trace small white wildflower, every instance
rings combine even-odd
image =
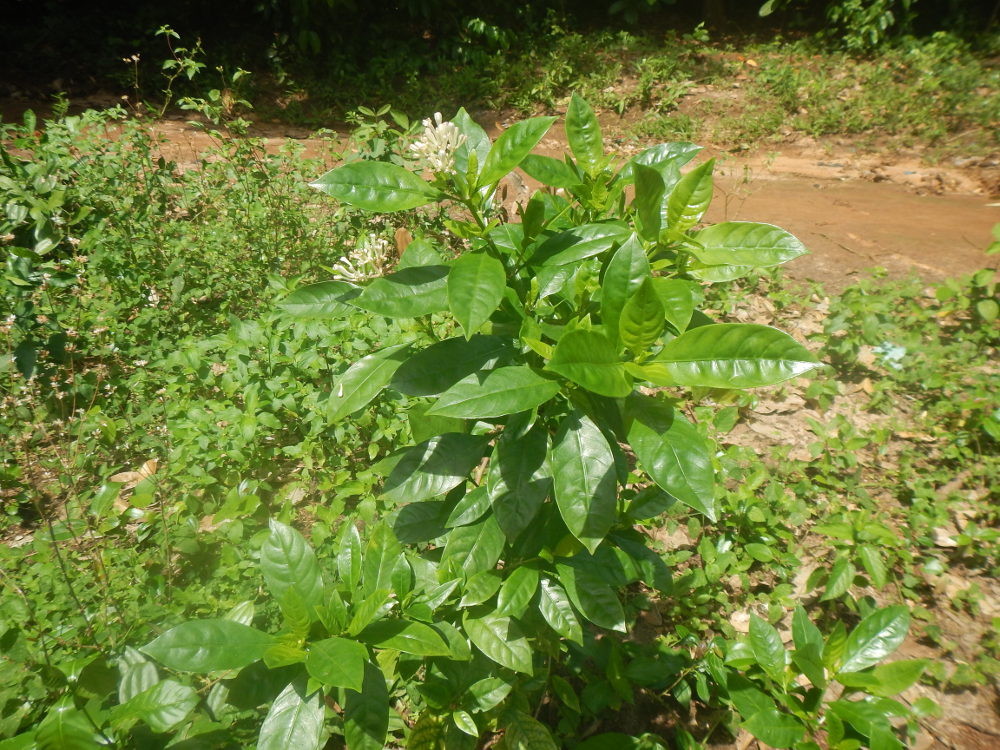
[[[138,359],[133,362],[133,366],[141,368],[144,367],[148,364],[148,361],[143,359]]]
[[[436,112],[432,121],[430,118],[423,120],[424,131],[422,137],[410,145],[409,149],[417,159],[424,163],[430,170],[436,173],[454,173],[454,155],[458,148],[466,142],[466,137],[453,122],[443,122],[441,112]]]
[[[160,301],[160,297],[155,288],[151,288],[147,295],[148,303],[147,303],[149,307],[157,307]]]

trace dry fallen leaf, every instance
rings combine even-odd
[[[122,490],[128,490],[133,488],[142,481],[152,476],[157,472],[158,464],[157,459],[149,459],[136,471],[129,471],[118,473],[109,478],[111,482],[123,483]]]

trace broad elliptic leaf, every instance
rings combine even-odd
[[[374,279],[353,302],[356,306],[379,315],[392,318],[412,318],[443,311],[448,309],[448,299],[447,282],[449,267],[444,265],[432,265],[406,268],[391,274]]]
[[[462,482],[479,462],[483,454],[488,438],[460,433],[445,433],[423,442],[407,450],[386,479],[383,488],[383,494],[390,502],[415,502],[433,498],[447,492]]]
[[[537,426],[523,436],[513,437],[505,432],[498,441],[491,459],[486,481],[489,500],[499,524],[508,540],[512,541],[531,524],[552,487],[552,480],[546,465],[548,434],[544,428]]]
[[[615,347],[607,337],[596,331],[578,329],[566,333],[558,342],[546,367],[588,390],[601,395],[615,398],[626,397],[632,390],[632,383]]]
[[[667,321],[681,334],[686,330],[698,305],[703,298],[700,288],[695,282],[679,279],[653,278],[654,288],[662,303]]]
[[[593,175],[597,167],[599,167],[604,157],[604,147],[600,124],[591,107],[585,99],[574,93],[571,98],[566,114],[565,125],[567,140],[574,157],[587,173]]]
[[[628,430],[628,439],[639,464],[660,488],[690,507],[714,521],[716,517],[714,494],[714,472],[708,445],[693,425],[670,405],[650,397],[634,394],[629,398],[628,411],[631,421]]]
[[[356,588],[360,582],[362,573],[362,542],[357,527],[349,519],[343,526],[340,536],[336,561],[338,575],[351,591]]]
[[[132,698],[128,703],[128,711],[143,720],[155,732],[162,733],[172,730],[185,720],[198,704],[200,700],[196,689],[168,679],[159,682],[140,694]]]
[[[485,486],[480,485],[466,493],[454,507],[444,524],[447,529],[471,524],[480,519],[490,508],[490,500]]]
[[[792,630],[793,642],[796,649],[803,649],[809,646],[815,646],[821,650],[824,643],[821,631],[809,618],[803,607],[797,606],[793,614],[792,625]]]
[[[496,663],[512,670],[530,675],[532,671],[532,649],[515,620],[493,612],[477,617],[470,616],[467,610],[463,616],[464,629],[472,642],[483,654]]]
[[[468,578],[494,568],[501,556],[507,539],[492,513],[476,523],[455,528],[449,534],[441,559],[442,565],[449,560],[456,560]]]
[[[617,480],[614,455],[603,433],[588,417],[578,412],[572,412],[563,418],[553,442],[551,461],[555,498],[560,514],[569,530],[592,554],[616,522]]]
[[[549,400],[559,392],[561,386],[557,381],[543,377],[528,366],[509,366],[490,371],[483,375],[474,374],[460,381],[442,394],[427,414],[469,419],[495,418],[533,409]]]
[[[874,665],[895,651],[902,643],[908,632],[910,615],[907,607],[899,605],[880,609],[864,618],[848,636],[839,672],[855,672]]]
[[[318,690],[307,696],[301,680],[288,685],[274,700],[262,724],[257,744],[258,750],[287,750],[291,748],[306,750],[318,750],[321,746],[325,707],[322,698],[322,694]]]
[[[407,343],[388,347],[366,356],[351,365],[338,379],[334,386],[327,406],[327,420],[332,423],[339,420],[367,406],[386,386],[406,358]]]
[[[783,264],[806,253],[806,248],[797,238],[785,230],[771,224],[748,222],[723,222],[708,227],[696,233],[693,238],[702,248],[689,248],[693,255],[706,265],[733,265],[763,268]]]
[[[497,601],[497,614],[518,617],[522,616],[538,588],[539,578],[539,569],[530,565],[521,565],[506,577],[500,588]]]
[[[484,253],[465,253],[455,261],[448,275],[447,284],[448,307],[464,330],[467,339],[471,337],[490,317],[502,300],[506,282],[504,267],[500,261]]]
[[[644,239],[655,242],[659,234],[662,222],[661,210],[665,188],[662,176],[656,169],[639,164],[632,166],[635,179],[635,197],[633,203],[636,213],[639,232]]]
[[[65,696],[49,709],[45,717],[38,726],[33,742],[26,746],[43,750],[96,750],[107,746],[100,740],[92,722],[85,713],[75,708],[71,696]]]
[[[561,586],[546,576],[542,576],[539,583],[540,591],[539,610],[545,620],[554,631],[569,641],[582,645],[583,641],[582,628],[565,591]]]
[[[633,171],[634,165],[638,164],[655,168],[663,177],[668,188],[672,187],[680,177],[680,168],[687,164],[702,150],[701,146],[686,142],[673,142],[660,144],[647,148],[632,158],[622,169],[620,173],[621,180],[631,181],[634,177]]]
[[[630,351],[637,355],[646,351],[657,341],[665,326],[664,307],[654,287],[652,278],[647,277],[627,300],[619,321],[619,335],[622,342]]]
[[[516,123],[502,133],[496,140],[482,165],[477,187],[481,187],[495,183],[517,167],[539,142],[554,122],[556,117],[535,117]]]
[[[601,301],[601,318],[606,335],[617,338],[621,312],[627,300],[645,279],[651,275],[649,262],[645,251],[634,233],[616,250],[607,264],[602,282]]]
[[[435,629],[424,623],[396,618],[382,620],[369,625],[359,634],[358,638],[377,648],[392,649],[419,656],[448,656],[451,652],[450,647]]]
[[[744,722],[742,726],[756,738],[762,742],[774,748],[790,748],[802,739],[805,734],[805,729],[801,722],[793,716],[779,712],[775,707],[759,712]]]
[[[462,337],[451,338],[432,345],[412,356],[396,372],[391,382],[391,387],[408,396],[428,396],[440,394],[464,378],[480,371],[492,369],[510,355],[510,348],[508,342],[497,336],[476,335],[467,340]]]
[[[560,188],[570,189],[582,182],[581,177],[575,170],[563,161],[552,157],[534,154],[530,154],[522,160],[520,168],[531,177],[544,185]]]
[[[404,168],[387,162],[367,161],[358,161],[337,167],[319,178],[310,185],[348,204],[370,211],[383,213],[415,208],[437,200],[440,193],[418,176]]]
[[[749,641],[755,658],[759,666],[773,679],[779,683],[783,682],[786,666],[785,658],[786,654],[781,637],[778,632],[772,625],[755,614],[751,614],[749,626]]]
[[[348,302],[361,293],[362,289],[344,281],[332,280],[303,286],[294,291],[282,300],[278,306],[281,312],[292,317],[303,319],[326,319],[339,317],[355,308]]]
[[[530,260],[531,266],[562,266],[576,263],[581,260],[601,254],[611,249],[614,245],[630,236],[629,229],[622,223],[595,223],[580,225],[553,235],[544,241],[532,255]]]
[[[521,711],[509,710],[502,717],[498,726],[504,730],[503,747],[507,750],[557,750],[560,746],[555,742],[549,729],[541,722],[530,715]]]
[[[299,595],[301,602],[307,606],[312,614],[314,608],[324,601],[323,592],[324,584],[321,572],[314,552],[308,543],[298,531],[291,527],[272,519],[270,523],[270,532],[260,549],[260,565],[265,580],[273,596],[280,600],[288,590],[293,590]]]
[[[347,688],[361,691],[364,672],[364,665],[368,658],[368,649],[362,644],[355,640],[337,637],[332,637],[309,644],[305,662],[305,666],[310,676],[326,686]]]
[[[570,600],[585,618],[600,627],[621,632],[626,632],[624,611],[620,601],[612,586],[583,567],[578,565],[557,561],[556,568],[559,578]]]
[[[271,635],[239,623],[223,619],[207,619],[187,621],[167,631],[140,650],[169,668],[180,671],[205,672],[239,669],[261,658],[266,650],[276,642]]]
[[[687,173],[676,185],[672,191],[667,203],[668,227],[676,232],[683,232],[698,224],[711,202],[713,193],[713,181],[712,174],[715,159],[711,159],[703,164]]]
[[[365,662],[363,687],[361,691],[347,690],[344,710],[344,733],[349,750],[383,750],[388,730],[389,716],[389,697],[386,681],[380,668],[371,662]]]
[[[371,532],[362,559],[362,566],[363,592],[367,597],[380,591],[393,589],[393,574],[399,561],[405,561],[400,543],[395,537],[387,523],[378,523]]]
[[[462,134],[466,137],[464,141],[454,153],[454,162],[456,171],[463,175],[467,173],[469,164],[470,154],[476,153],[476,163],[481,167],[484,163],[490,151],[491,143],[488,135],[482,127],[474,121],[464,108],[460,108],[451,122],[457,126]]]
[[[689,330],[665,344],[663,348],[643,369],[649,380],[659,385],[677,385],[732,389],[772,385],[803,374],[817,367],[818,363],[811,353],[788,335],[764,324],[706,324]]]

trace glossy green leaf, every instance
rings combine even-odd
[[[687,267],[687,273],[693,278],[706,283],[722,283],[739,279],[746,277],[755,272],[755,268],[751,266],[731,265],[706,265],[694,259]]]
[[[577,226],[551,236],[541,244],[531,257],[530,262],[533,267],[541,266],[552,267],[574,264],[581,260],[599,255],[611,249],[614,245],[627,239],[630,235],[630,230],[622,223],[595,223]]]
[[[908,632],[910,615],[907,607],[899,605],[883,608],[865,617],[848,636],[843,655],[843,662],[838,671],[845,673],[858,671],[874,665],[895,651],[902,643]]]
[[[482,486],[473,489],[465,494],[454,508],[445,523],[446,528],[468,525],[480,519],[490,508],[490,500],[486,488]]]
[[[696,233],[693,239],[702,246],[698,249],[688,248],[705,265],[723,265],[746,266],[757,268],[771,267],[785,263],[807,253],[806,248],[798,239],[785,230],[771,224],[748,222],[724,222],[707,227]]]
[[[393,318],[412,318],[443,311],[448,309],[448,299],[447,280],[450,267],[443,265],[431,265],[408,268],[374,279],[353,302],[356,306],[382,316]]]
[[[393,590],[393,573],[397,564],[402,558],[402,548],[387,524],[379,523],[372,530],[365,549],[362,561],[363,592],[367,595],[383,590]]]
[[[351,365],[335,383],[328,402],[327,419],[331,423],[339,420],[367,406],[387,385],[406,357],[406,343],[382,349],[359,360]]]
[[[501,586],[497,601],[497,614],[506,615],[521,618],[538,588],[540,574],[537,568],[529,565],[522,565],[509,574]]]
[[[712,176],[715,160],[711,159],[687,173],[674,187],[667,202],[668,227],[676,232],[683,232],[698,224],[711,202],[713,193],[713,180]]]
[[[505,431],[497,442],[490,464],[486,482],[489,500],[498,523],[509,541],[513,541],[531,524],[552,488],[552,479],[547,469],[546,462],[548,435],[545,429],[539,426],[522,436],[513,437]]]
[[[653,278],[654,288],[663,306],[666,319],[678,332],[683,333],[687,328],[698,305],[702,301],[703,296],[699,287],[696,283],[687,280],[677,279]]]
[[[564,417],[553,440],[551,459],[555,498],[560,514],[570,532],[593,553],[616,521],[617,481],[614,457],[611,448],[601,430],[586,416],[578,412],[573,412]]]
[[[204,672],[239,669],[261,658],[266,650],[275,642],[271,635],[239,623],[224,619],[189,620],[167,631],[140,650],[169,668],[181,671]]]
[[[455,560],[468,577],[484,571],[493,569],[502,555],[506,540],[505,536],[492,513],[481,520],[473,524],[456,528],[450,531],[442,557],[442,565],[449,560]]]
[[[456,727],[461,731],[470,736],[478,739],[479,735],[479,730],[472,716],[467,711],[461,710],[452,712],[452,719]]]
[[[471,117],[464,108],[460,108],[451,122],[457,126],[462,134],[466,136],[465,140],[454,153],[454,159],[455,167],[459,174],[467,174],[470,158],[471,153],[476,153],[476,163],[481,167],[484,163],[489,153],[492,144],[486,131],[477,123]]]
[[[559,745],[555,742],[549,729],[542,723],[529,714],[519,711],[509,710],[503,715],[500,725],[504,731],[503,743],[505,750],[559,750]]]
[[[792,623],[792,630],[793,642],[796,649],[801,649],[810,645],[822,648],[824,643],[822,635],[819,629],[809,618],[803,607],[797,606],[793,614]]]
[[[854,582],[856,570],[849,557],[840,555],[831,567],[824,591],[819,601],[829,601],[837,599],[849,591]]]
[[[870,545],[859,545],[857,548],[857,556],[865,570],[869,575],[873,584],[878,588],[882,588],[886,586],[888,582],[888,570],[882,553],[877,549]]]
[[[663,178],[657,169],[639,164],[633,166],[635,185],[635,195],[633,206],[636,212],[637,224],[640,235],[648,241],[657,241],[662,222],[661,210],[665,189]]]
[[[585,99],[574,93],[571,98],[566,114],[565,127],[568,143],[575,159],[589,174],[594,174],[604,158],[604,145],[600,125],[590,105]]]
[[[473,618],[468,611],[463,614],[464,630],[474,645],[487,657],[498,664],[514,671],[529,674],[533,671],[531,646],[514,620],[493,612]]]
[[[749,641],[755,658],[760,667],[773,679],[780,683],[784,682],[786,666],[786,653],[780,636],[775,628],[766,621],[752,613],[749,625]]]
[[[478,419],[495,418],[533,409],[554,397],[561,389],[557,381],[543,377],[529,366],[508,366],[480,374],[474,374],[460,381],[442,394],[427,414],[459,418]]]
[[[522,160],[520,167],[526,174],[544,185],[559,188],[570,189],[582,182],[581,177],[575,170],[563,161],[552,157],[534,154],[530,154]]]
[[[805,728],[799,720],[792,716],[781,713],[776,709],[769,709],[756,714],[744,722],[742,726],[760,741],[775,748],[790,748],[802,739],[805,735]]]
[[[500,571],[493,569],[489,569],[471,576],[466,582],[459,605],[464,608],[481,604],[492,598],[497,592],[502,582],[502,577]]]
[[[601,305],[601,317],[605,332],[609,336],[618,337],[620,314],[627,300],[650,274],[650,266],[645,251],[634,233],[613,254],[607,265],[602,282]]]
[[[494,336],[474,335],[467,341],[461,337],[451,338],[432,345],[415,354],[396,371],[391,383],[393,388],[409,396],[428,396],[440,394],[464,378],[484,370],[490,370],[510,356],[510,346],[504,339]]]
[[[564,588],[547,576],[542,576],[539,580],[539,587],[538,610],[550,627],[565,639],[583,645],[583,630]]]
[[[262,724],[257,744],[258,750],[287,750],[291,748],[306,750],[319,750],[321,743],[325,708],[320,690],[305,696],[305,689],[300,680],[288,685],[274,700]]]
[[[627,300],[622,310],[619,322],[619,337],[623,344],[636,355],[645,352],[657,341],[665,326],[664,308],[654,287],[652,278],[647,277]]]
[[[547,365],[548,369],[597,394],[614,398],[626,397],[632,390],[631,380],[614,346],[608,338],[600,332],[578,329],[566,333],[556,345],[552,358]]]
[[[405,505],[399,511],[392,523],[392,530],[399,541],[406,544],[416,544],[433,540],[445,534],[448,528],[445,524],[447,518],[446,513],[449,509],[447,501],[437,501],[429,500]]]
[[[902,660],[875,666],[873,673],[876,680],[876,684],[868,690],[875,695],[888,698],[902,693],[918,682],[928,664],[927,660],[921,659]],[[842,673],[840,677],[845,678],[849,673]]]
[[[662,350],[644,368],[648,380],[659,385],[676,385],[718,388],[745,388],[772,385],[800,375],[817,367],[818,363],[808,350],[786,334],[771,327],[754,324],[710,324],[691,329],[665,344]]]
[[[801,648],[797,648],[792,655],[792,662],[809,680],[814,686],[823,689],[828,684],[821,646],[810,642]]]
[[[585,569],[565,562],[557,562],[556,566],[559,579],[572,603],[586,619],[600,627],[621,632],[626,631],[624,610],[612,586]]]
[[[340,579],[348,585],[349,589],[354,589],[360,584],[362,569],[362,542],[356,526],[348,520],[343,526],[338,544],[337,561],[337,568]]]
[[[292,317],[303,319],[325,319],[341,317],[355,308],[348,302],[361,293],[361,289],[345,281],[331,280],[301,287],[290,294],[281,301],[278,306],[281,312]]]
[[[389,696],[385,679],[381,670],[374,663],[366,662],[362,691],[347,690],[344,712],[344,733],[349,750],[383,750],[388,732],[389,712]]]
[[[434,714],[426,710],[420,715],[409,734],[406,744],[407,750],[441,750],[446,747],[447,727],[444,717]]]
[[[628,182],[634,178],[633,169],[636,164],[655,168],[660,173],[668,187],[672,187],[680,177],[680,168],[687,164],[702,150],[701,146],[686,142],[675,142],[658,144],[644,150],[632,158],[621,170],[620,177]]]
[[[484,436],[475,436],[458,433],[444,433],[407,450],[386,479],[383,489],[383,496],[391,502],[415,502],[432,498],[444,494],[465,480],[481,459],[487,440]]]
[[[293,528],[272,519],[269,524],[270,532],[260,549],[260,562],[262,573],[270,591],[276,599],[280,599],[290,590],[294,590],[302,602],[310,611],[323,602],[324,581],[314,551],[299,532]]]
[[[421,622],[398,619],[384,619],[368,626],[359,634],[358,638],[378,648],[392,649],[419,656],[446,656],[450,654],[449,646],[435,629]]]
[[[477,708],[483,712],[491,710],[500,704],[510,693],[514,686],[502,677],[487,677],[472,684],[468,689],[468,693],[474,700]]]
[[[425,205],[438,199],[441,194],[422,179],[405,168],[387,162],[369,161],[357,161],[337,167],[319,178],[310,185],[343,202],[370,211],[384,213],[409,209]]]
[[[85,713],[75,708],[71,696],[65,696],[49,709],[44,718],[38,726],[32,746],[38,750],[95,750],[106,747],[106,743],[99,741],[99,735]]]
[[[714,521],[716,517],[714,475],[709,447],[696,428],[669,404],[649,397],[633,394],[627,403],[627,412],[631,420],[628,430],[628,439],[640,465],[659,487],[680,501]]]
[[[447,278],[448,307],[464,330],[467,339],[471,337],[490,317],[502,300],[506,282],[504,267],[498,260],[484,253],[465,253],[454,262]]]
[[[479,188],[498,181],[518,166],[521,162],[535,147],[555,121],[556,117],[535,117],[516,123],[502,133],[496,140],[482,165],[478,183]]]
[[[137,716],[155,732],[161,733],[170,731],[183,722],[200,702],[199,694],[192,687],[181,684],[173,680],[168,679],[157,683],[142,693],[132,698],[128,703],[127,710],[133,715]]]
[[[325,686],[348,688],[354,690],[361,690],[364,672],[364,665],[368,658],[368,650],[364,645],[355,640],[337,637],[330,637],[309,644],[305,662],[305,666],[310,676]]]

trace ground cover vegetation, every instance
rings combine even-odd
[[[237,123],[208,129],[217,146],[186,171],[162,158],[146,124],[113,110],[5,126],[2,477],[2,747],[349,746],[473,747],[492,738],[512,747],[697,747],[748,732],[774,747],[901,747],[936,710],[927,698],[894,699],[917,681],[952,689],[992,683],[996,672],[996,621],[971,651],[941,626],[935,586],[961,568],[970,580],[949,605],[975,619],[997,562],[996,289],[989,271],[937,287],[860,285],[832,300],[808,347],[764,323],[793,321],[810,306],[772,270],[805,250],[780,228],[752,223],[700,224],[712,192],[712,161],[690,166],[699,149],[686,141],[650,147],[628,161],[609,155],[587,101],[573,98],[564,125],[571,152],[562,160],[530,154],[554,118],[529,118],[492,142],[465,112],[415,128],[401,115],[391,128],[368,109],[349,143],[331,142],[332,171],[294,149],[272,156]],[[732,438],[762,398],[790,399],[817,412],[803,453],[761,451]],[[517,165],[547,186],[518,208],[503,201],[503,179]],[[912,622],[942,658],[887,660],[903,642]],[[746,320],[759,293],[770,302],[773,320]],[[847,419],[842,402],[850,392],[871,421]],[[217,117],[220,104],[187,103]]]

